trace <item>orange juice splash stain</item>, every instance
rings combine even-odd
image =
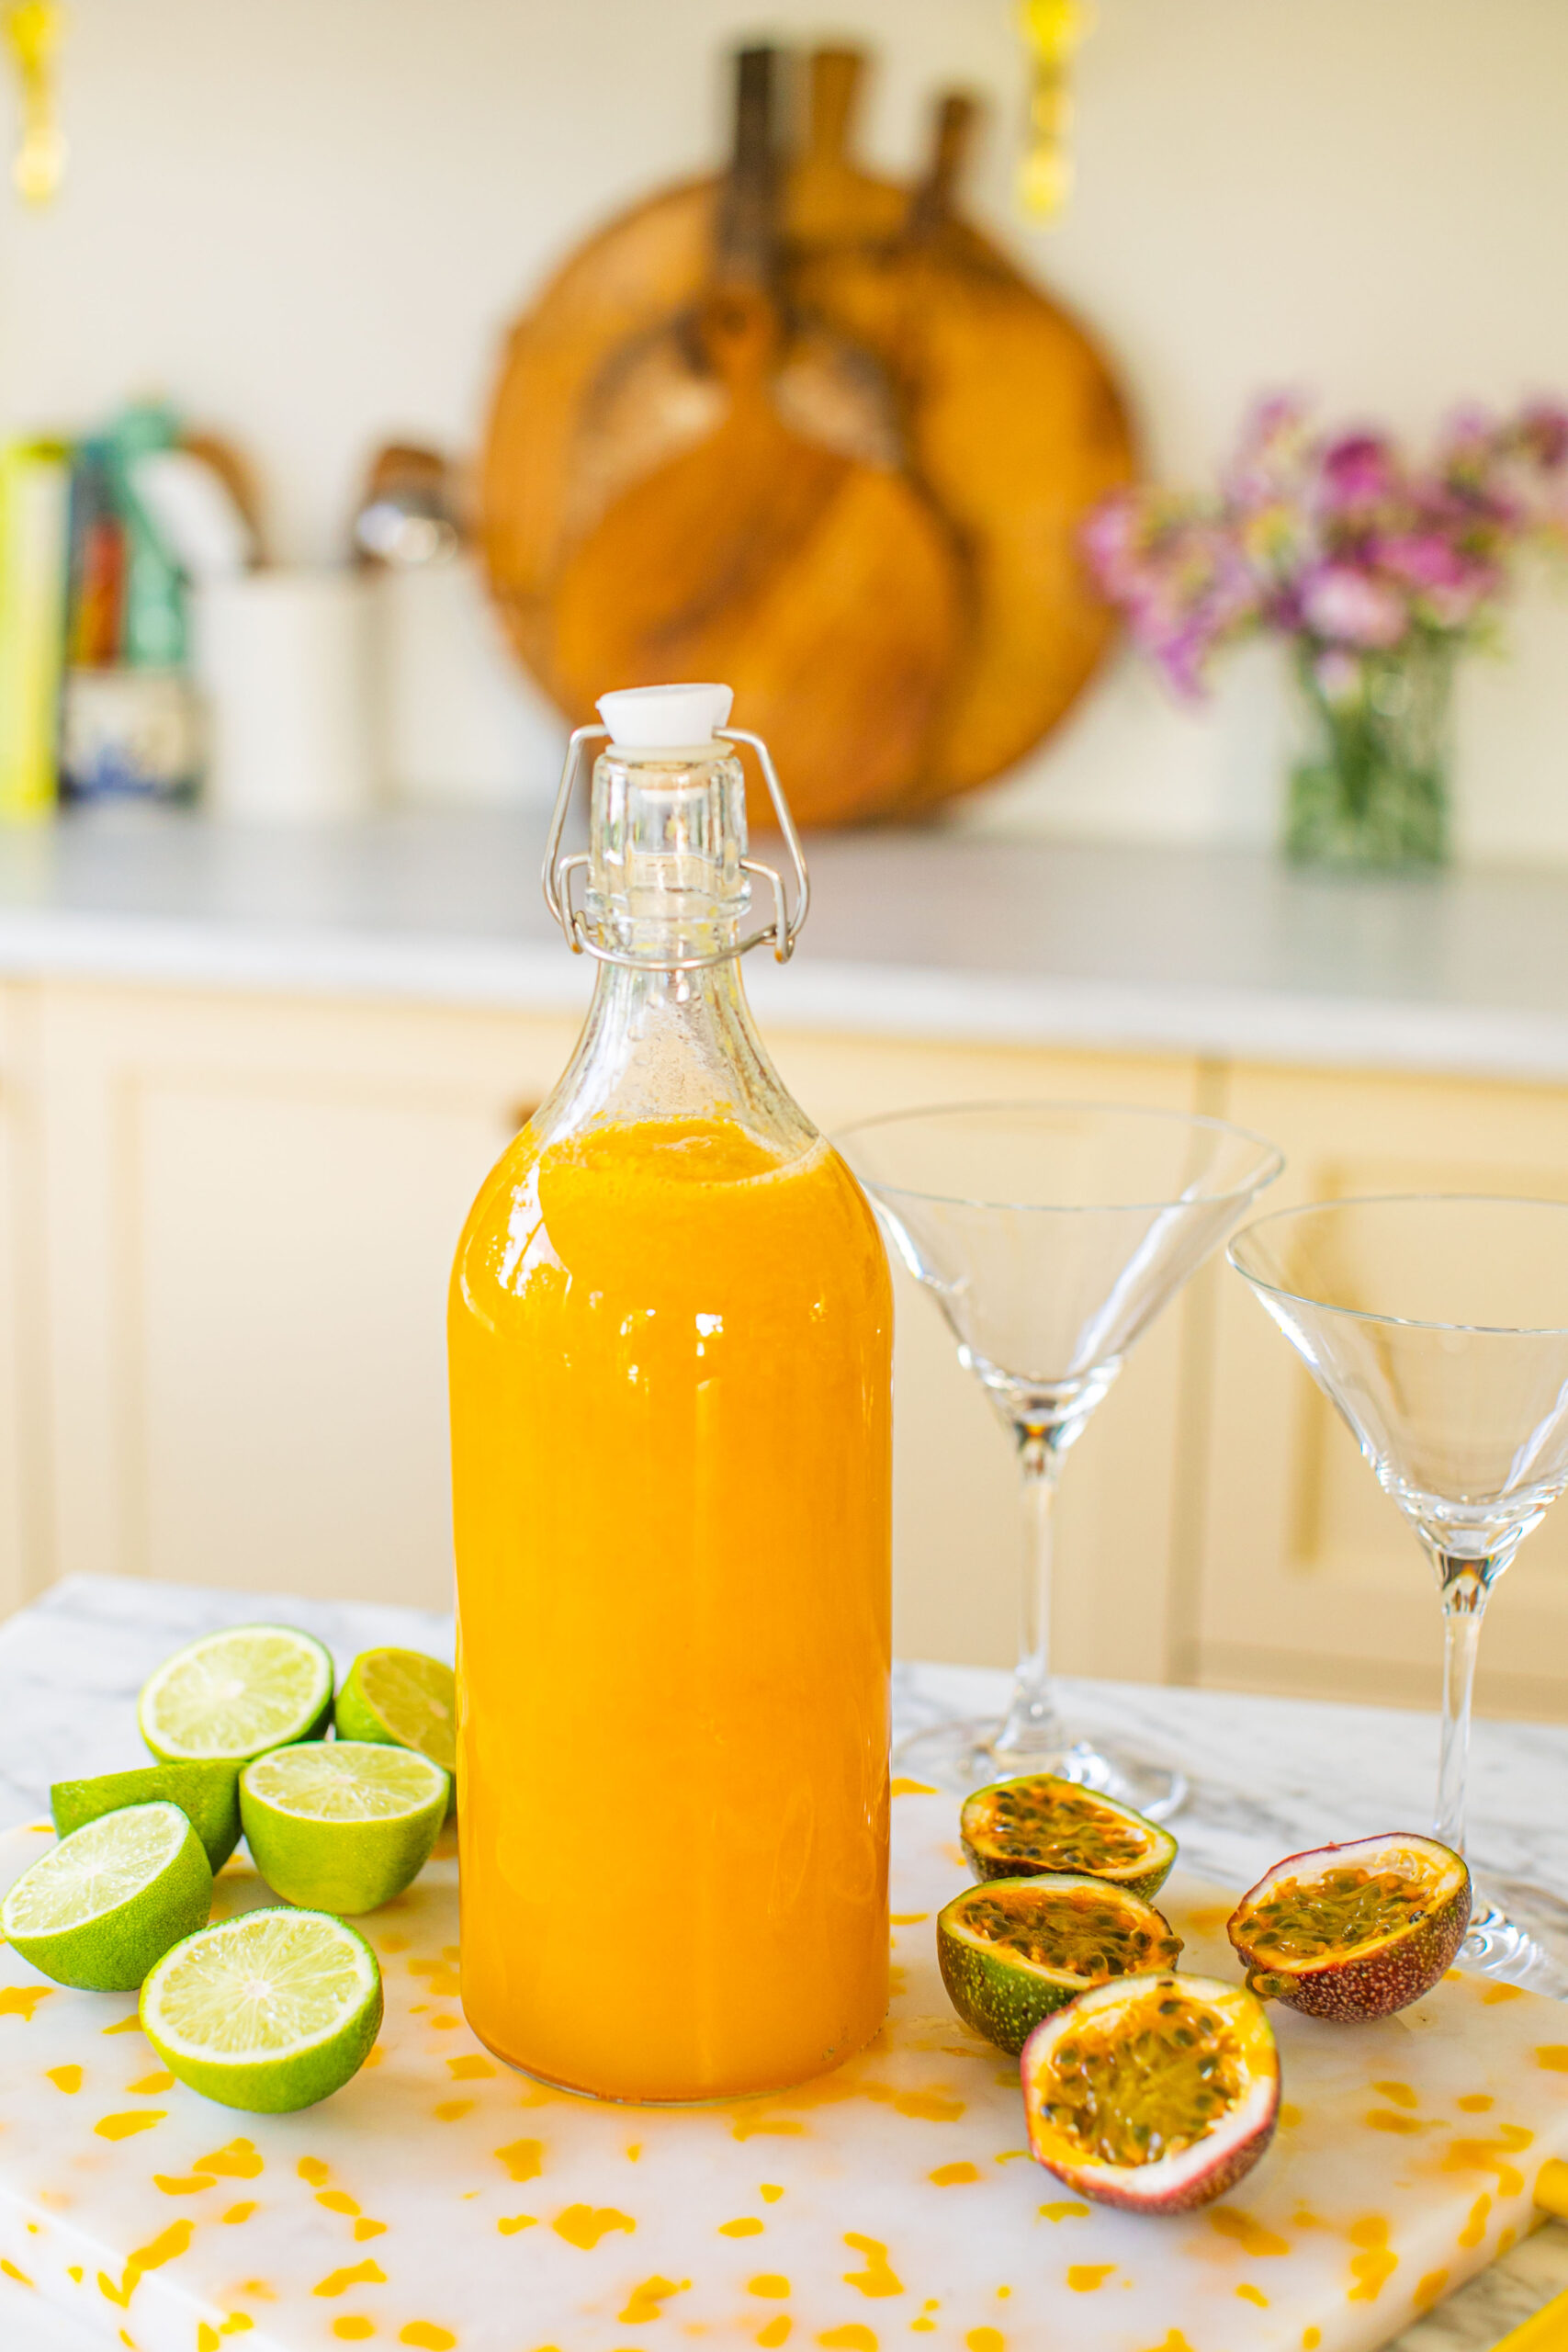
[[[341,2190],[322,2189],[317,2193],[315,2201],[328,2211],[351,2217],[358,2216],[361,2209],[356,2200]]]
[[[732,2123],[732,2136],[740,2143],[756,2136],[805,2136],[807,2127],[797,2121],[761,2119],[752,2120],[738,2116]]]
[[[453,2352],[459,2340],[453,2332],[428,2321],[417,2320],[407,2324],[399,2334],[399,2343],[415,2348],[415,2352]]]
[[[625,2152],[626,2160],[635,2163],[640,2160],[642,2150],[642,2143],[629,2143]]]
[[[166,2110],[152,2109],[117,2113],[103,2118],[93,2127],[96,2135],[116,2142],[134,2135],[152,2127],[164,2119]]]
[[[456,2080],[474,2080],[492,2078],[497,2075],[497,2068],[488,2058],[476,2054],[468,2054],[447,2059],[445,2063],[452,2078]]]
[[[1096,2291],[1102,2288],[1116,2267],[1114,2264],[1097,2265],[1074,2265],[1069,2267],[1066,2273],[1066,2283],[1071,2290],[1081,2293]]]
[[[200,2174],[186,2176],[171,2176],[156,2174],[152,2177],[154,2185],[164,2194],[171,2196],[190,2195],[213,2188],[217,2184],[210,2176]]]
[[[1316,2352],[1322,2341],[1321,2330],[1314,2325],[1303,2331],[1302,2342],[1302,2352]]]
[[[779,2200],[784,2193],[784,2187],[776,2184],[762,2183],[759,2185],[759,2194],[765,2202],[773,2203]]]
[[[375,2324],[369,2318],[359,2316],[342,2316],[332,2321],[332,2332],[335,2337],[347,2341],[364,2341],[375,2335]]]
[[[46,2078],[51,2081],[62,2093],[73,2095],[80,2090],[84,2078],[84,2068],[79,2064],[63,2064],[46,2071]]]
[[[557,2234],[566,2242],[584,2251],[592,2251],[606,2233],[620,2231],[634,2233],[637,2225],[633,2218],[615,2208],[594,2208],[584,2203],[568,2207],[555,2220],[551,2225]]]
[[[277,2299],[276,2292],[268,2283],[263,2280],[253,2278],[243,2282],[243,2291],[251,2299],[275,2302]]]
[[[1450,2274],[1446,2268],[1428,2272],[1418,2281],[1413,2294],[1413,2304],[1418,2312],[1427,2312],[1440,2300],[1447,2287]]]
[[[1461,2111],[1472,2114],[1487,2113],[1495,2103],[1493,2097],[1482,2094],[1470,2094],[1459,2097],[1455,2102]]]
[[[388,2225],[375,2219],[363,2216],[354,2221],[352,2234],[356,2242],[366,2242],[386,2233]]]
[[[237,2138],[206,2157],[197,2159],[192,2170],[220,2177],[249,2179],[258,2177],[264,2169],[264,2160],[248,2138]],[[324,2181],[327,2174],[323,2166],[321,2177]]]
[[[1086,2218],[1090,2211],[1087,2204],[1071,2200],[1057,2200],[1042,2205],[1038,2210],[1040,2217],[1055,2223],[1068,2219]]]
[[[1418,2095],[1411,2086],[1401,2081],[1375,2081],[1371,2086],[1376,2093],[1395,2106],[1413,2110],[1419,2106]]]
[[[890,1997],[898,1997],[908,1989],[908,1969],[897,1963],[891,1963],[888,1972]]]
[[[769,2321],[758,2333],[756,2342],[766,2352],[773,2352],[786,2342],[792,2330],[792,2322],[787,2315],[780,2314]]]
[[[494,2155],[505,2167],[510,2177],[516,2183],[536,2177],[542,2172],[543,2143],[536,2139],[526,2138],[518,2140],[494,2151]]]
[[[296,2168],[298,2177],[312,2188],[319,2189],[324,2187],[330,2177],[330,2167],[321,2159],[307,2155],[299,2159]]]
[[[434,2119],[445,2123],[460,2120],[473,2109],[475,2103],[472,2099],[459,2099],[439,2102],[434,2109]]]
[[[1213,1933],[1224,1928],[1231,1914],[1225,1907],[1215,1905],[1194,1906],[1187,1915],[1193,1928],[1203,1933]]]
[[[1246,2253],[1255,2257],[1273,2257],[1288,2256],[1292,2250],[1290,2243],[1243,2210],[1229,2206],[1215,2206],[1207,2212],[1210,2225],[1221,2235],[1235,2243]]]
[[[974,2164],[966,2162],[956,2162],[937,2167],[930,2173],[929,2178],[935,2186],[943,2187],[971,2183],[980,2179],[981,2174]]]
[[[895,1777],[891,1782],[889,1793],[893,1797],[907,1795],[933,1795],[940,1792],[931,1785],[908,1777]]]
[[[662,2316],[662,2303],[690,2287],[690,2281],[676,2281],[656,2275],[632,2289],[626,2305],[617,2315],[620,2323],[626,2324],[645,2324]]]
[[[1534,2052],[1538,2065],[1546,2071],[1568,2074],[1568,2044],[1539,2046]]]
[[[128,2095],[150,2097],[160,2095],[174,2087],[175,2076],[165,2071],[159,2071],[148,2075],[126,2086]]]
[[[242,2202],[228,2209],[220,2217],[223,2223],[230,2224],[240,2224],[249,2220],[258,2209],[254,2202]]]
[[[356,2265],[342,2267],[330,2273],[311,2289],[312,2295],[319,2298],[336,2298],[354,2285],[387,2283],[386,2275],[375,2261],[367,2259]],[[254,2295],[256,2290],[252,2285],[248,2290]]]
[[[1495,2006],[1513,2001],[1524,1996],[1523,1987],[1504,1984],[1491,1986],[1482,1995],[1483,2006]]]
[[[77,2286],[82,2283],[85,2275],[82,2266],[73,2265],[67,2267],[67,2274]]]
[[[816,2342],[828,2352],[877,2352],[878,2338],[873,2330],[862,2324],[852,2323],[819,2334]]]
[[[34,2281],[7,2257],[0,2257],[0,2271],[17,2282],[36,2291]]]
[[[1236,2297],[1260,2309],[1269,2308],[1268,2296],[1256,2286],[1248,2283],[1240,2283],[1235,2290]]]
[[[423,1981],[430,1994],[436,1998],[457,1998],[461,1991],[460,1977],[449,1963],[438,1961],[414,1959],[408,1963],[408,1970],[411,1976]]]
[[[1193,2348],[1182,2332],[1173,2328],[1158,2346],[1148,2347],[1148,2352],[1193,2352]]]
[[[1388,2134],[1404,2136],[1419,2135],[1424,2128],[1419,2120],[1387,2109],[1374,2109],[1367,2112],[1363,2120],[1367,2127]]]
[[[220,2352],[220,2339],[217,2329],[205,2322],[200,2322],[197,2327],[197,2352]]]
[[[994,2161],[999,2165],[1018,2160],[1026,2160],[1030,2154],[1028,2149],[1012,2149],[996,2154]]]
[[[846,2233],[842,2242],[852,2251],[861,2254],[866,2262],[863,2269],[844,2274],[844,2282],[852,2286],[868,2298],[880,2298],[901,2295],[905,2291],[902,2282],[890,2267],[886,2244],[858,2233]]]
[[[1288,2130],[1299,2125],[1303,2119],[1303,2109],[1292,2102],[1281,2100],[1277,2111],[1279,2128]]]
[[[219,2332],[220,2335],[227,2336],[249,2331],[254,2327],[254,2323],[248,2315],[234,2312],[220,2326]]]
[[[1473,2248],[1483,2244],[1493,2200],[1489,2194],[1483,2193],[1474,2202],[1463,2229],[1459,2233],[1458,2243],[1461,2247]]]
[[[54,1988],[27,1986],[0,1988],[0,2017],[16,2014],[30,2023],[34,2012],[40,2003],[54,1996]]]
[[[102,2033],[107,2036],[140,2030],[140,2015],[134,2008],[128,2016],[101,2029]]]
[[[890,1922],[893,1927],[899,1928],[922,1923],[930,1918],[929,1911],[911,1914],[890,1914]]]
[[[433,2016],[431,2022],[433,2030],[457,2030],[461,2029],[464,2020],[456,2016],[444,2013]]]
[[[1352,2225],[1348,2233],[1351,2243],[1362,2250],[1351,2258],[1350,2271],[1357,2283],[1348,2290],[1347,2300],[1353,2301],[1374,2301],[1398,2266],[1398,2257],[1388,2247],[1390,2225],[1384,2218],[1369,2215]]]
[[[939,2089],[925,2091],[901,2091],[878,2084],[866,2086],[864,2095],[874,2103],[890,2107],[897,2113],[912,2120],[947,2122],[960,2120],[965,2111],[964,2102]],[[1016,2086],[1017,2072],[1015,2068],[1004,2079]]]
[[[787,2298],[792,2290],[788,2278],[781,2274],[756,2274],[748,2283],[748,2293],[761,2299],[781,2300]]]
[[[1508,2252],[1517,2241],[1517,2232],[1512,2226],[1506,2226],[1500,2232],[1495,2251],[1495,2258],[1499,2259]]]
[[[1492,2140],[1456,2139],[1445,2154],[1442,2168],[1445,2172],[1490,2171],[1495,2175],[1496,2193],[1503,2196],[1521,2195],[1524,2186],[1523,2174],[1509,2159],[1531,2145],[1534,2135],[1521,2127],[1504,2123],[1498,2127],[1497,2136]]]
[[[527,2214],[499,2218],[497,2227],[500,2233],[508,2236],[518,2233],[525,2229],[537,2225],[537,2217]]]
[[[1001,2332],[990,2326],[981,2326],[968,2332],[964,2339],[968,2352],[1005,2352],[1005,2339]]]
[[[741,2217],[719,2225],[717,2233],[733,2238],[746,2237],[762,2233],[765,2225],[761,2220],[751,2217]]]

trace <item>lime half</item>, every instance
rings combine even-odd
[[[228,1760],[162,1763],[86,1780],[57,1782],[50,1790],[51,1809],[57,1832],[62,1838],[88,1822],[113,1812],[162,1800],[175,1804],[190,1821],[205,1849],[211,1870],[215,1874],[232,1853],[240,1836],[237,1765]]]
[[[333,1671],[330,1655],[320,1643],[296,1628],[249,1624],[204,1636],[175,1654],[143,1686],[139,1703],[139,1724],[144,1742],[160,1760],[223,1759],[241,1764],[278,1746],[321,1736],[331,1719]]]
[[[261,2113],[288,2112],[314,2103],[341,2087],[362,2065],[375,2041],[382,2016],[382,1989],[377,1960],[363,1937],[339,1920],[315,1912],[270,1908],[249,1912],[194,1934],[165,1955],[145,1981],[140,2007],[141,2028],[171,2072],[190,2088],[222,2104]]]
[[[346,1740],[394,1744],[421,1753],[453,1775],[456,1765],[456,1688],[453,1669],[441,1659],[412,1650],[387,1646],[364,1653],[355,1659],[336,1701],[335,1716],[339,1736]]]
[[[75,1831],[39,1859],[13,1885],[0,1908],[0,1930],[26,1960],[56,1981],[80,1989],[133,1990],[170,1948],[206,1922],[211,1909],[212,1874],[202,1845],[183,1810],[169,1802],[156,1802],[110,1813]]]
[[[373,1910],[410,1884],[430,1856],[446,1814],[449,1778],[440,1767],[411,1749],[372,1743],[337,1741],[280,1747],[247,1766],[240,1781],[243,1829],[252,1857],[265,1879],[285,1900],[315,1909],[355,1915]]]

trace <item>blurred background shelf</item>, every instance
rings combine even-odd
[[[483,1170],[562,1068],[588,978],[560,951],[537,893],[538,820],[459,814],[392,817],[323,831],[253,833],[180,816],[80,821],[0,838],[0,1598],[9,1609],[62,1574],[89,1570],[446,1606],[449,1577],[442,1327],[446,1274],[460,1220]],[[1276,1202],[1370,1189],[1481,1189],[1568,1196],[1568,876],[1476,871],[1346,888],[1308,880],[1247,851],[996,843],[936,832],[840,836],[813,843],[814,917],[795,966],[750,977],[784,1079],[822,1125],[915,1101],[1037,1093],[1136,1101],[1224,1114],[1272,1136],[1290,1158]],[[1058,1642],[1073,1671],[1418,1703],[1430,1692],[1438,1617],[1397,1517],[1243,1289],[1223,1267],[1194,1286],[1143,1346],[1086,1438],[1067,1498]],[[897,1565],[901,1651],[999,1664],[1012,1645],[1013,1492],[1005,1441],[931,1308],[900,1282]],[[1494,1711],[1568,1714],[1568,1524],[1547,1520],[1499,1593],[1482,1683]]]

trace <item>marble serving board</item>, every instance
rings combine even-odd
[[[1531,2187],[1543,2159],[1568,2152],[1568,2018],[1555,2003],[1453,1974],[1424,2004],[1378,2027],[1332,2028],[1275,2010],[1284,2061],[1281,2127],[1264,2163],[1221,2204],[1173,2221],[1091,2209],[1027,2159],[1016,2067],[961,2027],[946,2001],[934,1957],[933,1913],[965,1881],[951,1800],[912,1792],[895,1802],[895,1995],[885,2035],[841,2072],[791,2094],[702,2110],[595,2105],[546,2089],[496,2064],[467,2031],[458,2001],[456,1861],[440,1852],[413,1890],[365,1923],[385,1972],[386,2024],[368,2066],[334,2099],[289,2118],[254,2118],[206,2102],[171,2081],[136,2026],[134,1998],[51,1989],[16,1953],[0,1949],[0,2263],[14,2325],[28,2288],[138,2352],[328,2352],[356,2341],[438,2352],[658,2352],[684,2341],[881,2352],[916,2334],[952,2352],[1367,2352],[1482,2267],[1531,2225]],[[1194,1967],[1232,1975],[1223,1890],[1173,1878],[1166,1905]],[[220,1914],[271,1898],[238,1857],[218,1883]],[[40,1850],[47,1828],[0,1836],[0,1888]]]

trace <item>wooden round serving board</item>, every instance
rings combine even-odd
[[[785,170],[775,164],[766,51],[742,61],[736,158],[728,175],[667,188],[606,227],[569,261],[509,338],[479,477],[481,538],[493,591],[515,650],[576,724],[605,688],[705,673],[735,684],[737,722],[766,736],[800,821],[824,825],[899,815],[987,783],[1019,760],[1063,716],[1106,648],[1111,618],[1083,576],[1076,537],[1089,508],[1133,473],[1133,438],[1114,380],[1089,338],[953,209],[971,109],[945,102],[928,173],[912,192],[863,171],[849,152],[860,60],[831,51],[813,59],[809,138]]]

